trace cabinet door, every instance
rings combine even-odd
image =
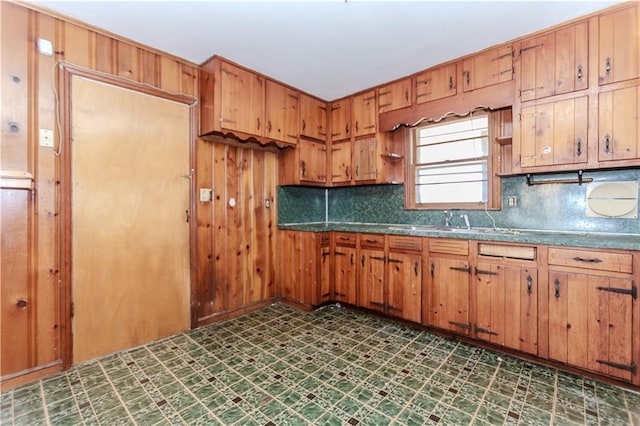
[[[317,260],[318,260],[318,246],[317,239],[319,234],[312,232],[301,232],[299,244],[300,248],[300,253],[301,274],[299,282],[301,287],[297,292],[298,301],[310,305],[318,303],[320,288],[320,279]]]
[[[450,96],[456,95],[457,91],[457,64],[454,63],[446,66],[440,67],[423,72],[416,77],[416,100],[418,104],[444,98]]]
[[[475,270],[476,279],[476,319],[474,329],[476,337],[493,343],[537,355],[537,300],[538,296],[537,287],[537,270],[525,267],[479,262]]]
[[[376,132],[377,113],[376,104],[376,96],[375,91],[371,91],[353,97],[352,106],[352,111],[353,133],[355,137],[373,134]]]
[[[430,256],[429,263],[428,294],[426,298],[428,305],[428,324],[435,327],[446,329],[463,334],[469,334],[471,327],[468,311],[469,295],[469,274],[470,268],[468,260],[459,259],[436,256]]]
[[[326,164],[327,150],[325,144],[301,139],[298,146],[300,158],[299,171],[300,181],[322,183],[326,182]]]
[[[549,270],[549,355],[552,359],[628,381],[632,380],[632,371],[634,367],[632,349],[632,295],[633,281],[629,278],[620,278]]]
[[[640,7],[636,6],[601,16],[599,22],[599,84],[606,84],[640,77]]]
[[[513,74],[513,51],[512,46],[505,46],[492,49],[486,52],[468,58],[463,61],[463,91],[469,91],[512,80]]]
[[[635,86],[607,92],[600,92],[599,97],[599,130],[598,153],[600,161],[625,160],[640,158],[640,109],[640,87]]]
[[[384,251],[380,250],[362,249],[360,256],[360,266],[359,306],[383,312],[385,311],[385,291],[384,287],[385,283],[384,275],[386,259]]]
[[[351,130],[350,126],[351,120],[351,98],[347,98],[332,103],[330,112],[331,120],[331,137],[332,141],[339,141],[351,138]]]
[[[353,145],[353,149],[355,181],[359,181],[376,180],[377,176],[377,168],[378,158],[377,141],[375,137],[371,138],[367,138],[354,141]]]
[[[351,180],[351,142],[344,142],[337,144],[333,144],[331,150],[331,182],[335,184],[340,183],[349,183]]]
[[[521,100],[526,101],[587,88],[588,82],[588,23],[585,22],[523,41],[520,50],[521,71],[520,76]]]
[[[327,136],[327,107],[325,102],[316,99],[304,94],[300,94],[300,135],[326,142]]]
[[[356,263],[356,249],[351,247],[336,246],[334,253],[335,275],[335,287],[334,292],[336,301],[340,301],[356,305],[357,300],[356,295],[356,284],[355,279]]]
[[[332,272],[333,268],[332,265],[331,248],[328,246],[322,246],[320,252],[320,260],[321,264],[320,273],[321,274],[320,281],[320,302],[326,302],[333,299],[332,276]]]
[[[290,231],[282,230],[278,232],[278,251],[281,257],[290,261],[282,262],[278,266],[278,280],[283,297],[293,300],[300,301],[303,297],[303,293],[301,281],[302,271],[304,267],[301,256],[300,231]]]
[[[266,123],[264,135],[275,140],[287,142],[291,144],[297,143],[298,139],[299,113],[298,108],[299,94],[295,91],[272,81],[268,80],[266,84]]]
[[[390,252],[388,259],[388,270],[387,309],[388,314],[402,318],[410,321],[417,322],[421,322],[422,277],[422,257],[418,254],[412,254],[398,253]]]
[[[263,135],[264,129],[265,83],[264,78],[248,71],[222,61],[221,66],[221,127],[227,129],[254,135]]]
[[[411,88],[412,83],[411,78],[407,78],[381,87],[377,90],[379,106],[378,107],[378,112],[382,113],[399,109],[411,106],[412,103]]]
[[[588,99],[587,96],[523,108],[521,112],[521,150],[520,154],[521,168],[569,164],[581,164],[587,162]]]

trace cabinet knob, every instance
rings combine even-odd
[[[577,79],[580,83],[582,81],[583,77],[583,69],[582,65],[578,65],[577,70]]]

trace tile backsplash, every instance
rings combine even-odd
[[[590,184],[548,184],[528,186],[525,176],[516,176],[502,179],[502,211],[457,211],[452,225],[464,225],[459,214],[468,214],[472,226],[491,227],[494,221],[498,228],[515,228],[640,234],[640,219],[604,218],[586,217],[586,196]],[[338,188],[282,187],[278,188],[279,223],[326,222],[391,223],[406,224],[441,224],[443,219],[442,210],[404,210],[404,185],[370,185]],[[583,178],[592,178],[594,183],[612,181],[640,181],[640,168],[610,171],[584,172]],[[576,174],[534,175],[536,181],[576,177]],[[507,207],[507,197],[515,197],[517,206]]]

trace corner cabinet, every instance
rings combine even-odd
[[[327,139],[327,105],[325,102],[302,93],[300,95],[300,115],[299,132],[301,136],[326,143]]]
[[[299,135],[299,92],[284,85],[268,79],[257,73],[234,64],[219,57],[214,57],[200,67],[200,136],[206,136],[210,134],[231,135],[240,140],[244,141],[252,139],[263,145],[274,143],[281,147],[296,145]]]

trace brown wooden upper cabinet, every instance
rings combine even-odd
[[[301,139],[298,146],[299,152],[299,178],[301,182],[326,183],[326,177],[327,169],[326,165],[327,157],[327,145],[322,143]]]
[[[311,138],[315,140],[326,142],[327,138],[327,103],[307,95],[300,93],[300,129],[299,131],[301,136]]]
[[[512,45],[502,46],[491,49],[463,60],[463,91],[470,91],[492,85],[512,80],[513,76],[513,59],[514,53]]]
[[[200,95],[201,103],[201,112],[200,135],[216,132],[225,134],[230,132],[243,141],[253,136],[261,143],[277,142],[281,145],[295,145],[299,137],[299,92],[293,89],[266,78],[254,72],[226,61],[219,57],[215,57],[201,67]]]
[[[374,136],[369,138],[359,139],[355,140],[353,144],[353,158],[354,178],[356,182],[365,181],[374,181],[377,179],[378,171],[378,162],[379,153],[377,144],[377,140]]]
[[[262,135],[264,130],[265,78],[242,68],[221,61],[219,65],[220,69],[220,106],[220,127],[224,129],[255,135]]]
[[[331,184],[349,184],[351,181],[351,159],[352,145],[350,141],[331,144]]]
[[[451,96],[456,95],[457,91],[457,63],[431,69],[417,75],[415,80],[416,88],[416,103],[423,103]]]
[[[287,87],[267,79],[266,88],[266,119],[264,135],[269,138],[287,142],[291,144],[296,144],[298,139],[298,115],[299,93]]]
[[[640,159],[640,86],[633,86],[610,91],[604,91],[599,94],[599,117],[598,158],[600,162],[608,162],[622,160],[635,160]]]
[[[372,90],[352,97],[352,114],[353,136],[357,137],[376,133],[377,125],[376,92]]]
[[[341,140],[350,139],[351,135],[351,98],[345,98],[331,103],[330,109],[331,125],[331,140],[335,142]]]
[[[521,44],[519,51],[520,69],[520,95],[522,101],[526,101],[588,88],[588,22],[582,22],[571,26],[524,40]]]
[[[587,163],[588,101],[587,96],[554,102],[550,102],[522,108],[520,116],[520,165],[522,169],[554,166],[561,165],[577,165]]]
[[[640,7],[637,6],[603,15],[599,18],[599,56],[598,60],[599,84],[605,84],[632,79],[640,77]]]
[[[412,78],[407,78],[405,79],[388,84],[377,89],[378,99],[379,103],[378,112],[382,113],[412,106]]]

